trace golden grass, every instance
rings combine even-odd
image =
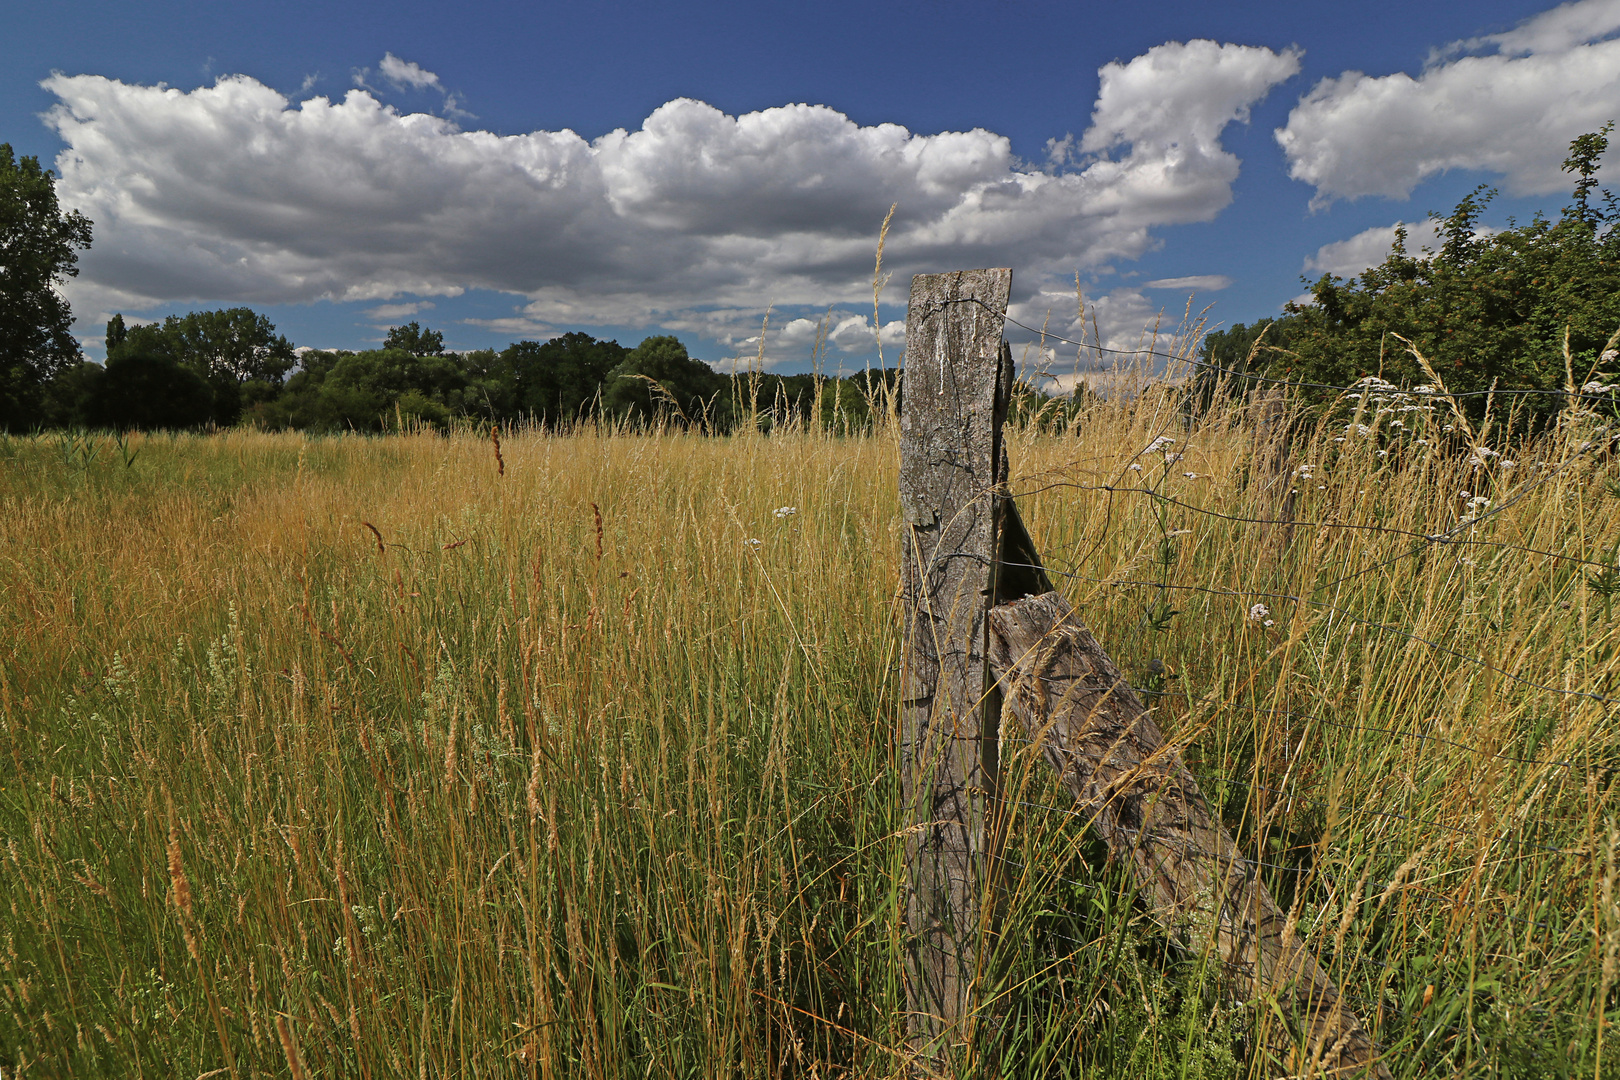
[[[11,913],[0,942],[0,1062],[24,1075],[590,1076],[891,1075],[901,1069],[894,746],[896,439],[778,428],[771,436],[515,432],[321,439],[249,433],[138,440],[134,465],[47,437],[0,445],[0,664],[0,820]],[[1107,648],[1140,685],[1301,929],[1375,1027],[1397,1075],[1562,1075],[1600,1070],[1620,932],[1613,887],[1615,628],[1597,567],[1504,545],[1613,564],[1620,537],[1613,468],[1572,429],[1480,465],[1403,441],[1324,424],[1301,449],[1293,531],[1238,521],[1276,512],[1253,475],[1254,424],[1239,411],[1185,426],[1171,397],[1146,393],[1094,408],[1067,434],[1012,433],[1015,488],[1037,544]],[[980,1065],[1008,1075],[1270,1075],[1245,1042],[1258,1006],[1226,1002],[1189,943],[1144,924],[1027,749],[1008,756],[1012,837],[995,990],[1004,1019],[981,1049]],[[1435,535],[1458,524],[1466,490],[1501,510],[1440,545],[1347,523]],[[1163,434],[1180,461],[1139,453]]]

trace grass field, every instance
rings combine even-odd
[[[497,452],[487,436],[46,436],[0,442],[0,860],[9,910],[0,933],[0,1068],[14,1076],[889,1076],[905,1072],[897,913],[897,438],[791,429],[722,438],[584,430],[565,436],[509,431]],[[1013,432],[1014,489],[1036,542],[1099,638],[1139,686],[1298,926],[1371,1025],[1396,1076],[1599,1076],[1614,1047],[1620,904],[1615,895],[1616,623],[1620,474],[1575,419],[1560,431],[1474,462],[1371,408],[1306,430],[1291,459],[1293,529],[1235,519],[1273,517],[1245,413],[1216,414],[1188,427],[1167,396],[1100,402],[1066,433]],[[1009,872],[996,957],[998,1013],[961,1073],[1010,1076],[1277,1076],[1250,1037],[1265,1003],[1232,999],[1193,943],[1151,924],[1027,746],[1008,757]]]

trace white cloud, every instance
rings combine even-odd
[[[1620,97],[1620,41],[1608,37],[1620,27],[1620,0],[1579,0],[1534,17],[1510,32],[1456,43],[1438,52],[1417,78],[1401,73],[1379,77],[1352,71],[1321,81],[1302,98],[1276,136],[1289,159],[1291,176],[1315,186],[1314,206],[1370,195],[1405,199],[1423,179],[1456,167],[1499,173],[1511,193],[1524,195],[1568,191],[1573,181],[1559,169],[1571,140],[1614,117]],[[1493,55],[1456,55],[1491,48]]]
[[[1447,52],[1471,51],[1493,46],[1506,55],[1528,55],[1533,53],[1565,51],[1586,43],[1600,40],[1620,30],[1620,0],[1575,0],[1527,19],[1511,31],[1466,40],[1451,47]]]
[[[432,309],[435,305],[430,301],[379,305],[365,310],[364,314],[373,319],[382,320],[388,320],[397,319],[418,314],[423,311]]]
[[[379,66],[380,73],[394,85],[401,88],[424,89],[428,88],[443,89],[438,75],[424,69],[418,64],[400,59],[387,51]]]
[[[1144,282],[1143,287],[1153,289],[1200,291],[1219,291],[1229,287],[1235,282],[1228,275],[1212,274],[1157,279]]]
[[[1349,279],[1358,276],[1368,268],[1381,264],[1389,254],[1396,235],[1398,224],[1368,228],[1345,240],[1325,244],[1305,260],[1303,271],[1313,277],[1326,273]],[[1442,242],[1437,233],[1435,222],[1427,221],[1406,224],[1407,236],[1405,247],[1409,255],[1419,256],[1424,248],[1437,251]]]
[[[835,348],[867,349],[874,234],[892,202],[900,204],[884,252],[896,302],[910,273],[960,266],[1014,265],[1020,299],[1085,268],[1142,255],[1161,225],[1210,220],[1229,203],[1239,161],[1220,146],[1220,132],[1298,67],[1297,53],[1198,41],[1160,46],[1127,63],[1108,64],[1084,152],[1066,168],[1043,171],[1018,161],[1006,138],[986,130],[919,135],[892,123],[863,127],[828,106],[790,105],[732,117],[694,99],[676,99],[656,109],[636,131],[616,130],[591,142],[568,130],[501,136],[385,106],[366,90],[293,102],[250,77],[225,77],[192,91],[135,85],[93,75],[53,76],[42,84],[60,99],[46,118],[68,145],[57,159],[60,197],[96,221],[97,243],[84,257],[73,299],[126,310],[191,300],[258,303],[452,296],[472,287],[518,294],[525,300],[510,322],[528,327],[634,325],[697,333],[741,346],[772,302],[787,319],[832,305],[845,314],[828,334]],[[396,59],[391,78],[425,80],[432,75]]]

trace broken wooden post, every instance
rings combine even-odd
[[[1001,337],[1012,277],[1009,268],[915,276],[910,294],[900,426],[901,456],[903,645],[902,660],[902,791],[911,818],[905,839],[905,977],[912,1052],[922,1061],[934,1060],[971,1039],[981,977],[980,943],[986,914],[980,907],[987,875],[985,806],[997,782],[997,717],[986,710],[985,622],[996,542],[996,485],[1002,480],[1000,433],[1010,381],[1010,353],[1004,354]]]
[[[1259,879],[1257,863],[1243,855],[1173,748],[1168,746],[1135,692],[1062,597],[1050,591],[1003,603],[989,611],[990,664],[999,679],[1006,706],[1057,771],[1089,824],[1133,873],[1140,894],[1164,926],[1183,935],[1190,948],[1208,948],[1228,977],[1246,984],[1253,997],[1275,999],[1289,1023],[1269,1026],[1267,1045],[1284,1057],[1291,1075],[1390,1077],[1367,1033]]]

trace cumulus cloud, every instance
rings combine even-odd
[[[1369,228],[1345,240],[1325,244],[1305,260],[1303,269],[1306,275],[1315,277],[1325,273],[1348,279],[1358,276],[1367,269],[1382,264],[1389,254],[1400,223]],[[1438,250],[1442,243],[1433,220],[1406,224],[1407,236],[1405,247],[1409,255],[1420,255],[1423,249]]]
[[[791,319],[832,306],[841,314],[827,335],[834,348],[867,349],[874,235],[891,203],[900,204],[885,247],[885,267],[902,283],[914,272],[953,266],[1014,265],[1020,301],[1076,271],[1145,253],[1158,226],[1209,220],[1228,204],[1240,163],[1220,145],[1221,132],[1299,67],[1297,52],[1195,41],[1162,45],[1126,63],[1109,64],[1082,149],[1064,165],[1038,168],[1018,160],[1005,137],[985,130],[920,134],[894,124],[862,126],[829,107],[797,104],[732,116],[699,101],[679,98],[655,109],[637,131],[617,130],[590,141],[568,129],[504,136],[385,106],[367,89],[295,102],[248,76],[225,77],[194,90],[134,85],[95,75],[54,75],[42,85],[60,99],[46,119],[68,145],[57,159],[61,198],[97,222],[97,244],[83,259],[74,301],[128,309],[193,300],[258,303],[452,296],[472,287],[521,295],[512,323],[530,327],[639,325],[694,332],[742,347],[772,302],[783,312],[784,340],[809,333]],[[438,86],[431,72],[388,55],[383,75],[404,85]]]
[[[422,89],[432,88],[443,90],[437,74],[426,70],[416,63],[402,60],[387,51],[379,66],[379,71],[388,81],[401,88]]]
[[[1301,99],[1275,136],[1289,159],[1291,176],[1315,186],[1314,206],[1371,195],[1405,199],[1422,180],[1455,167],[1500,173],[1509,192],[1526,196],[1568,190],[1571,181],[1560,169],[1570,140],[1614,117],[1620,96],[1620,41],[1610,36],[1620,29],[1620,0],[1577,0],[1532,18],[1507,33],[1457,42],[1437,52],[1417,78],[1401,72],[1381,77],[1352,72],[1322,80]]]

